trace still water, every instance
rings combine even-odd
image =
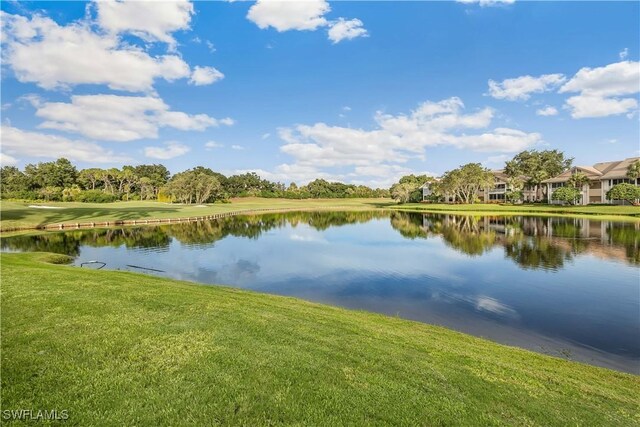
[[[48,251],[73,255],[77,266],[92,260],[103,261],[108,269],[131,270],[209,284],[224,284],[275,294],[292,296],[350,308],[367,310],[443,326],[510,345],[634,373],[640,373],[640,224],[547,217],[478,217],[379,211],[375,212],[305,212],[232,217],[218,220],[151,227],[72,231],[1,239],[3,251]],[[82,268],[95,268],[98,264],[86,265]]]

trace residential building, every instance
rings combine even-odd
[[[572,175],[582,171],[588,178],[589,182],[580,189],[581,194],[578,200],[577,204],[585,205],[593,203],[604,203],[623,204],[627,202],[616,200],[608,200],[606,194],[614,185],[625,182],[640,186],[640,179],[632,179],[627,176],[629,166],[640,159],[640,157],[631,157],[623,160],[597,163],[592,166],[574,166],[569,170],[553,178],[543,181],[543,185],[547,185],[547,193],[550,199],[549,202],[553,204],[563,204],[561,201],[553,200],[552,195],[557,188],[567,185]]]
[[[509,183],[509,178],[504,172],[504,170],[493,170],[491,171],[494,176],[494,185],[478,191],[477,195],[479,200],[482,202],[491,203],[504,202],[506,199],[506,193],[510,190]],[[538,200],[542,196],[541,189],[538,189],[537,196],[534,188],[526,187],[523,190],[523,199],[527,202],[532,202]],[[427,201],[433,193],[432,187],[433,183],[425,183],[421,188],[423,195],[423,201]],[[445,195],[444,200],[446,202],[454,202],[453,196]]]

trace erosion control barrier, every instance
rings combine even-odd
[[[270,212],[284,212],[307,211],[330,210],[348,209],[352,210],[353,206],[331,206],[332,207],[298,208],[265,208],[231,211],[207,215],[172,218],[139,219],[129,220],[116,220],[97,222],[84,222],[43,224],[32,228],[21,228],[22,230],[27,229],[54,230],[63,230],[119,226],[140,225],[165,224],[175,223],[192,222],[217,219],[239,215],[249,215]]]

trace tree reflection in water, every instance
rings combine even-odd
[[[531,217],[515,216],[505,217],[429,214],[401,212],[368,211],[345,212],[331,211],[274,213],[250,216],[237,216],[216,220],[130,228],[80,230],[10,237],[1,239],[1,250],[26,251],[45,251],[78,256],[81,246],[101,247],[106,246],[166,251],[174,240],[182,245],[205,248],[228,236],[234,236],[255,239],[272,229],[303,224],[320,231],[333,227],[367,222],[373,220],[389,219],[392,227],[404,237],[410,239],[440,238],[450,247],[469,256],[479,256],[495,248],[503,247],[505,256],[526,269],[561,269],[566,262],[581,254],[590,254],[602,258],[622,260],[632,264],[640,265],[640,224],[559,217]]]

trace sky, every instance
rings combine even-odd
[[[256,1],[202,1],[2,2],[1,164],[18,166],[65,157],[81,168],[163,163],[174,173],[201,165],[228,175],[252,170],[270,180],[303,184],[317,177],[384,188],[409,172],[437,175],[471,161],[496,169],[524,149],[558,149],[575,158],[574,164],[587,165],[640,155],[640,3],[635,1],[598,2],[485,0],[388,2],[304,0],[286,1],[260,0]]]

